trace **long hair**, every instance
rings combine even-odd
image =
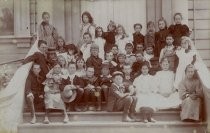
[[[89,12],[86,11],[82,13],[82,22],[84,23],[83,17],[84,15],[88,17],[89,21],[89,23],[93,24],[93,18]]]
[[[100,37],[104,37],[104,33],[103,28],[99,26],[100,27],[96,27],[95,32],[95,38],[99,37],[97,31],[98,33],[98,31],[100,28],[102,32],[102,36]]]
[[[78,70],[78,68],[77,62],[79,61],[83,61],[84,63],[83,68],[86,69],[86,66],[84,58],[80,57],[79,56],[76,60],[75,65],[76,63],[76,67]]]
[[[125,37],[129,37],[128,36],[125,31],[125,28],[120,24],[118,24],[117,29],[118,31],[118,28],[122,28],[123,34],[122,38],[120,39],[124,39]]]
[[[165,28],[163,29],[167,29],[167,22],[166,21],[163,17],[159,19],[158,22],[158,26],[159,24],[159,22],[162,21],[165,23]]]
[[[63,47],[65,47],[66,43],[65,45],[65,41],[63,37],[62,36],[58,36],[56,44],[56,49],[59,50],[58,41],[60,38],[63,42]]]

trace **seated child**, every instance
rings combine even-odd
[[[132,43],[127,43],[125,47],[126,55],[126,63],[132,65],[133,63],[136,59],[135,58],[135,54],[133,54],[133,50],[134,48]]]
[[[76,62],[76,66],[77,70],[76,71],[76,75],[79,77],[84,77],[86,74],[86,69],[85,71],[86,66],[85,62],[83,58],[79,57],[80,58],[77,58]]]
[[[80,48],[81,53],[82,52],[84,60],[86,61],[90,56],[91,55],[90,52],[90,48],[93,43],[92,40],[91,34],[87,32],[86,33],[85,32],[83,36],[84,44],[83,43],[81,47]]]
[[[151,60],[154,56],[154,46],[152,45],[147,45],[144,52],[144,57],[146,61],[150,61],[150,58]]]
[[[135,25],[134,23],[134,28],[135,32],[133,34],[133,40],[134,50],[136,53],[137,44],[143,44],[144,42],[144,36],[141,34],[142,26],[140,23],[136,23]]]
[[[117,45],[114,45],[111,50],[111,52],[112,52],[114,57],[113,60],[115,62],[117,62],[117,58],[118,56],[119,50]],[[107,53],[107,52],[106,51],[106,53]]]
[[[65,41],[62,36],[59,36],[57,40],[56,54],[58,55],[63,53],[67,52],[65,46]]]
[[[91,100],[94,104],[94,107],[96,107],[96,111],[100,111],[101,109],[101,88],[99,83],[99,78],[94,75],[94,67],[89,66],[89,67],[86,68],[86,75],[83,79],[84,83],[84,94],[85,106],[84,111],[91,110],[92,110],[92,109],[89,102],[90,99],[89,99],[91,96]],[[96,101],[95,103],[95,99],[96,97]]]
[[[142,43],[137,43],[136,46],[135,50],[134,48],[135,54],[141,53],[142,55],[144,52],[144,44]]]
[[[125,88],[124,84],[123,86],[123,73],[118,71],[115,71],[112,76],[113,80],[113,82],[110,88],[109,94],[108,98],[107,111],[123,111],[122,121],[126,122],[130,122],[135,121],[133,118],[133,117],[135,113],[135,108],[137,100],[137,98],[132,95],[134,94],[129,92],[128,88]]]
[[[73,44],[68,44],[67,46],[66,44],[67,53],[66,57],[67,63],[71,62],[75,62],[76,61],[77,47]]]
[[[114,56],[112,52],[110,51],[106,53],[105,58],[107,59],[104,61],[109,63],[109,67],[111,75],[115,70],[117,65],[118,64],[114,61],[113,60]]]
[[[136,56],[136,62],[133,63],[132,68],[132,75],[135,77],[139,76],[141,73],[141,67],[143,63],[145,60],[143,56],[143,54],[139,53],[137,53]]]
[[[124,84],[126,88],[127,86],[127,88],[131,85],[132,85],[134,79],[133,75],[131,75],[132,70],[130,65],[128,64],[129,65],[124,65],[123,67],[123,71],[122,69],[124,76]]]
[[[32,119],[30,123],[32,124],[36,123],[35,106],[33,106],[39,103],[43,103],[44,105],[44,101],[43,97],[44,91],[42,83],[44,79],[44,78],[40,76],[40,73],[41,69],[39,64],[34,63],[31,70],[30,71],[28,76],[26,80],[25,89],[25,94],[27,105],[29,105],[31,109]]]
[[[90,49],[91,56],[87,59],[86,64],[87,67],[91,66],[94,67],[95,73],[94,73],[96,77],[100,76],[101,72],[102,60],[99,56],[99,46],[95,44],[92,44],[91,48]]]
[[[122,73],[123,67],[126,63],[125,60],[126,62],[126,55],[122,53],[119,53],[118,56],[116,69],[117,71],[121,71]]]
[[[152,118],[154,111],[156,111],[156,98],[154,92],[154,88],[152,83],[153,81],[153,77],[148,73],[149,71],[149,63],[145,61],[142,65],[141,70],[142,74],[134,79],[133,85],[136,90],[136,97],[138,98],[136,106],[136,110],[137,112],[141,112],[143,116],[143,122],[147,123],[148,122],[155,122],[156,120]]]
[[[162,70],[157,72],[155,76],[154,75],[155,83],[155,87],[158,95],[157,96],[157,101],[159,100],[161,101],[157,102],[157,108],[159,109],[163,109],[178,108],[181,103],[178,93],[174,87],[174,83],[175,75],[173,72],[174,71],[169,70],[169,62],[167,58],[163,58],[161,62],[161,66]]]
[[[201,110],[203,98],[204,97],[201,83],[196,73],[195,67],[191,64],[190,64],[186,67],[185,71],[186,75],[185,79],[181,81],[179,88],[179,95],[182,101],[181,109],[182,108],[180,115],[182,121],[198,121],[200,120]]]

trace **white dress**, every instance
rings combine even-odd
[[[193,60],[193,56],[197,54],[196,53],[194,50],[190,50],[187,54],[185,51],[185,49],[181,49],[176,51],[176,55],[177,55],[179,59],[179,63],[176,71],[175,82],[174,84],[175,88],[179,89],[178,87],[181,81],[184,79],[185,75],[185,70],[187,65],[191,64],[191,63]]]
[[[135,88],[136,93],[136,97],[138,98],[136,106],[136,111],[139,112],[141,107],[150,107],[155,110],[156,110],[156,97],[154,91],[155,91],[153,86],[155,85],[150,83],[154,82],[153,81],[153,76],[152,76],[148,74],[149,75],[141,75],[136,78],[135,79],[133,83],[133,84]]]
[[[165,71],[161,70],[163,71],[158,71],[154,77],[155,83],[154,81],[155,85],[156,91],[158,95],[157,96],[157,101],[159,101],[156,106],[158,109],[162,109],[177,108],[181,103],[181,99],[180,101],[178,92],[171,93],[173,92],[174,84],[174,80],[175,76],[173,72],[168,70],[169,71]],[[163,94],[169,94],[169,96],[167,97],[163,96]]]
[[[94,41],[95,43],[95,44],[99,46],[99,56],[104,62],[104,55],[105,57],[104,51],[105,39],[104,39],[101,37],[97,37],[97,39],[96,37]]]
[[[85,61],[86,62],[88,58],[89,58],[91,54],[90,53],[90,48],[92,44],[92,43],[88,44],[83,44],[80,49],[83,54],[83,57]]]
[[[130,37],[124,37],[123,40],[121,35],[116,35],[115,38],[115,43],[118,47],[119,51],[119,53],[123,53],[126,54],[125,47],[127,43],[132,42],[129,38]]]

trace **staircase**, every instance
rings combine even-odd
[[[49,124],[43,124],[44,116],[43,112],[37,113],[37,124],[30,124],[31,117],[30,113],[23,113],[23,123],[18,126],[18,133],[56,133],[60,132],[83,133],[117,133],[115,132],[122,133],[138,133],[142,132],[149,133],[200,133],[206,133],[207,122],[200,122],[196,123],[190,122],[181,122],[179,115],[180,110],[166,110],[164,111],[159,111],[154,114],[154,118],[158,121],[155,123],[129,122],[121,122],[122,112],[104,112],[106,111],[98,112],[94,112],[90,111],[86,112],[68,112],[69,118],[70,118],[70,122],[66,124],[63,123],[63,116],[61,112],[52,112],[49,117],[49,120],[52,122]],[[137,114],[137,118],[141,116],[141,114]]]

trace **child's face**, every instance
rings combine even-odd
[[[37,48],[43,53],[47,53],[46,52],[48,49],[47,45],[43,43]]]
[[[143,61],[144,58],[142,54],[138,53],[137,55],[136,53],[136,60],[139,61]]]
[[[81,69],[82,68],[84,68],[84,63],[86,63],[82,60],[78,60],[77,63],[77,67]]]
[[[90,52],[92,53],[90,54],[96,57],[98,56],[99,50],[95,48],[93,50],[92,48]]]
[[[165,60],[161,63],[161,66],[162,70],[166,71],[169,70],[169,63],[167,59]]]
[[[195,72],[194,68],[187,68],[186,73],[187,78],[189,79],[193,78],[193,77],[195,73]]]
[[[89,68],[91,67],[87,68],[86,73],[87,77],[91,78],[92,77],[94,76],[94,68]]]
[[[147,75],[149,71],[149,68],[145,65],[143,66],[142,67],[141,71],[143,75]]]
[[[188,49],[189,47],[189,45],[187,41],[186,40],[182,40],[181,43],[181,47],[185,49]]]
[[[100,28],[98,29],[97,30],[97,35],[100,37],[102,37],[103,33],[102,29]]]
[[[83,38],[85,43],[90,43],[91,42],[91,38],[90,35],[86,34],[85,34]]]
[[[173,37],[169,36],[167,38],[166,36],[166,41],[167,45],[171,46],[172,44],[173,46],[173,41],[174,41]]]
[[[73,55],[74,54],[74,50],[72,49],[68,49],[68,51],[69,55]]]
[[[153,33],[155,30],[155,26],[152,24],[151,23],[148,27],[148,31],[149,33]]]
[[[111,61],[113,60],[114,56],[112,52],[108,52],[110,53],[106,53],[106,60]]]
[[[125,63],[126,58],[122,56],[119,56],[118,58],[118,62],[122,64]]]
[[[48,84],[49,87],[51,87],[55,84],[54,83],[53,79],[49,79]]]
[[[110,24],[108,26],[108,31],[113,31],[114,30],[114,26]]]
[[[58,45],[59,47],[63,47],[64,43],[63,39],[59,38],[58,41]]]
[[[159,21],[158,24],[158,26],[160,30],[165,28],[166,26],[165,22],[163,21]]]
[[[136,25],[134,29],[136,33],[140,33],[142,29],[140,25]]]
[[[61,57],[60,58],[59,56],[58,61],[61,66],[63,66],[67,63],[66,62],[65,58]]]
[[[32,70],[35,75],[39,75],[39,74],[41,70],[40,65],[36,65],[38,64],[34,65],[33,64],[33,69]]]
[[[48,14],[45,14],[42,19],[43,19],[44,22],[49,23],[50,17]]]
[[[58,74],[61,72],[61,68],[60,65],[55,65],[53,68],[53,73]]]
[[[177,24],[181,24],[182,18],[180,15],[176,15],[174,19],[176,25]]]
[[[143,51],[144,49],[143,44],[137,44],[136,46],[136,50],[139,51]]]
[[[89,19],[87,15],[83,15],[83,19],[82,17],[84,23],[89,23]]]
[[[130,74],[132,70],[131,67],[132,66],[124,66],[123,68],[123,72],[126,74]]]
[[[102,70],[102,75],[105,76],[109,75],[110,73],[110,72],[109,68],[105,67],[103,67]]]
[[[70,75],[74,74],[76,71],[76,65],[74,64],[69,64],[68,70]]]
[[[120,35],[121,35],[125,34],[123,32],[123,28],[122,27],[118,27],[117,29],[117,33]]]
[[[153,47],[147,47],[146,50],[147,54],[153,54]]]
[[[111,50],[114,55],[117,55],[119,51],[117,47],[113,47],[112,50]]]
[[[133,47],[131,46],[126,46],[125,49],[127,54],[131,54],[133,50]]]
[[[120,85],[123,83],[123,77],[120,75],[116,75],[113,80],[115,84]]]

